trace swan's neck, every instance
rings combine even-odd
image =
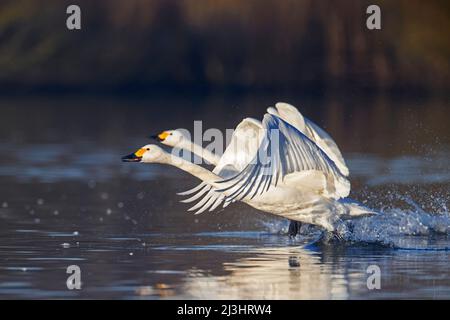
[[[219,163],[220,157],[217,155],[206,149],[205,149],[189,140],[184,140],[181,144],[181,148],[195,154],[196,155],[205,160],[210,164],[214,165],[215,166]]]
[[[184,171],[189,173],[194,176],[207,183],[214,186],[216,181],[221,180],[221,177],[202,167],[198,165],[192,163],[182,158],[173,155],[167,154],[164,163],[174,166]]]

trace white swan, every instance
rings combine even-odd
[[[198,193],[194,197],[204,196],[197,206],[199,208],[212,210],[221,204],[226,205],[233,201],[240,200],[260,210],[293,220],[318,225],[330,231],[334,231],[337,223],[342,218],[350,218],[374,213],[372,211],[350,200],[340,201],[349,194],[350,184],[334,163],[315,143],[298,130],[275,115],[269,113],[264,116],[263,123],[250,119],[245,119],[240,125],[247,127],[246,131],[258,136],[263,132],[256,153],[244,152],[248,160],[249,154],[253,157],[239,173],[235,173],[235,168],[229,173],[230,178],[226,179],[217,174],[183,159],[171,155],[154,145],[148,145],[129,156],[123,157],[123,161],[171,164],[194,175],[203,181],[207,186],[198,186]],[[274,131],[279,132],[279,144],[271,137]],[[226,164],[220,171],[225,170]],[[265,152],[270,150],[269,155]]]
[[[154,136],[163,144],[188,151],[195,154],[210,163],[216,166],[212,172],[222,177],[226,177],[238,172],[244,168],[252,159],[258,148],[261,138],[256,135],[262,131],[262,125],[260,121],[250,118],[246,118],[235,129],[230,143],[227,147],[222,157],[216,155],[194,143],[179,130],[168,130]],[[306,118],[292,105],[280,102],[273,107],[269,107],[267,111],[289,123],[317,144],[330,158],[344,175],[348,176],[349,171],[340,151],[333,139],[323,130],[310,120]],[[203,196],[203,199],[196,205],[189,209],[189,211],[197,210],[198,214],[209,208],[211,212],[221,201],[215,201],[216,205],[211,206],[217,197],[216,191],[209,185],[203,182],[194,188],[185,192],[179,193],[179,195],[189,195],[194,193],[195,195],[187,199],[181,201],[186,203],[193,202]],[[289,232],[289,236],[295,236],[299,231],[301,224],[290,219]],[[316,186],[313,182],[303,179],[304,188],[319,192],[322,186],[317,186],[319,190],[315,190]],[[312,173],[304,173],[305,176]]]
[[[336,165],[343,175],[348,176],[349,172],[342,155],[338,147],[330,135],[310,120],[302,115],[293,105],[281,102],[277,102],[275,108],[270,107],[266,110],[272,114],[276,115],[296,128],[317,144],[328,156]],[[159,140],[163,144],[172,147],[188,151],[202,158],[207,162],[216,166],[218,165],[221,157],[202,147],[194,143],[179,130],[166,130],[159,134],[151,137]],[[229,163],[233,154],[229,151],[227,155]],[[233,149],[234,152],[238,152],[238,150]]]

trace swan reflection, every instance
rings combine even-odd
[[[215,276],[199,270],[190,270],[183,286],[183,291],[189,298],[210,299],[334,299],[346,299],[349,295],[349,288],[347,276],[344,268],[336,270],[331,265],[323,263],[321,254],[303,248],[289,247],[261,248],[254,249],[252,256],[238,259],[233,262],[227,262],[222,265],[226,275]]]

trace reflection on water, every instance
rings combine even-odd
[[[317,251],[290,246],[292,247],[258,248],[253,250],[251,256],[238,259],[236,261],[224,263],[223,268],[227,274],[216,276],[197,270],[189,275],[183,288],[189,298],[244,299],[333,299],[395,297],[405,297],[404,287],[395,287],[404,282],[406,278],[413,278],[420,283],[410,287],[413,291],[409,293],[409,297],[438,298],[450,294],[450,289],[430,288],[431,281],[450,275],[447,266],[449,255],[443,255],[439,258],[433,260],[434,266],[427,267],[429,262],[427,256],[417,256],[396,252],[392,252],[375,248],[322,248]],[[381,285],[389,288],[386,292],[378,292],[367,289],[367,266],[376,264],[388,275]],[[396,264],[400,264],[409,268],[420,268],[422,272],[431,272],[437,276],[412,277],[396,269]]]
[[[33,99],[0,101],[0,298],[41,298],[218,298],[342,299],[377,298],[450,298],[449,248],[450,132],[447,122],[445,101],[404,102],[381,99],[346,101],[337,100],[285,99],[302,106],[304,114],[329,130],[343,150],[351,171],[352,197],[379,211],[379,217],[361,219],[352,225],[352,234],[346,243],[316,241],[320,234],[317,229],[304,227],[300,236],[293,241],[286,236],[287,222],[261,213],[243,204],[236,204],[218,212],[196,216],[186,213],[186,207],[175,194],[196,185],[195,179],[175,169],[154,165],[132,165],[119,162],[121,156],[148,142],[146,136],[162,130],[183,127],[192,128],[192,120],[205,119],[203,127],[232,128],[244,116],[261,117],[263,110],[274,98],[222,99],[214,98],[205,100],[157,99],[150,100],[104,99]],[[81,292],[66,289],[66,267],[72,264],[81,266],[83,286]],[[382,269],[382,290],[368,290],[366,268],[374,263]]]

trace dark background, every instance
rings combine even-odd
[[[202,94],[214,92],[238,93],[252,91],[277,92],[344,93],[362,90],[368,93],[389,92],[409,95],[424,94],[447,94],[449,87],[449,69],[450,45],[448,40],[450,5],[449,1],[397,1],[265,0],[126,0],[69,1],[53,0],[1,0],[0,5],[0,89],[4,94],[37,92],[42,93],[84,92],[88,93],[145,94],[165,91],[172,93],[186,92]],[[82,31],[69,31],[66,27],[66,9],[69,4],[79,4],[82,12]],[[382,31],[366,29],[366,8],[371,4],[379,4],[382,12]]]

